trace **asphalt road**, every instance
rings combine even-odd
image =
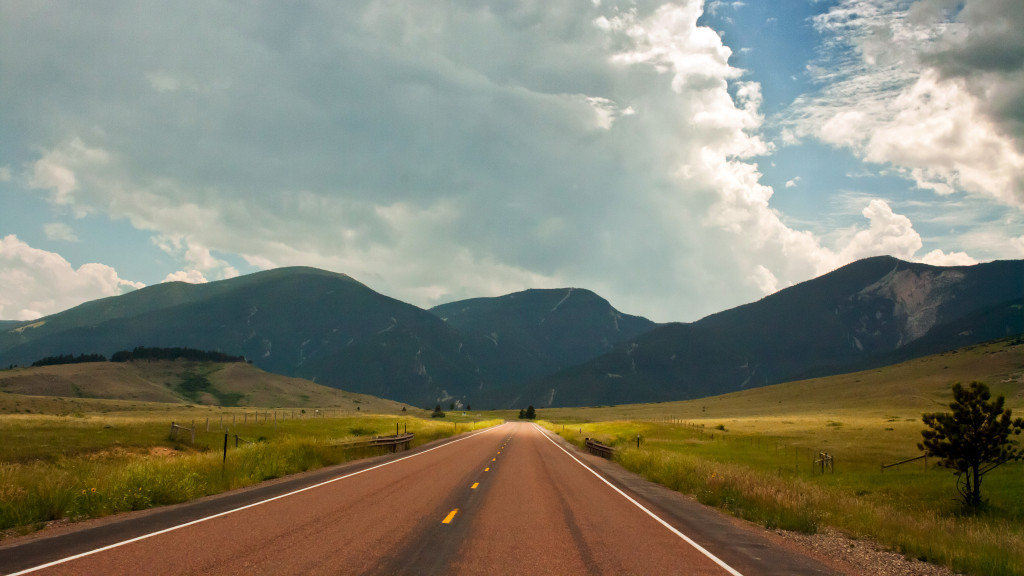
[[[765,575],[835,573],[809,558],[776,546],[751,529],[676,494],[636,478],[614,465],[579,453],[533,424],[511,423],[411,452],[351,465],[187,505],[107,521],[93,526],[0,546],[0,572],[43,574],[550,574],[612,574]]]

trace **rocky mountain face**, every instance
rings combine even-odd
[[[426,407],[471,404],[475,407],[590,405],[694,398],[794,379],[856,370],[1024,333],[1024,261],[996,262],[967,267],[939,268],[887,258],[870,258],[748,304],[687,324],[656,325],[646,319],[621,313],[596,294],[584,289],[529,290],[496,298],[479,298],[446,304],[427,311],[383,295],[344,275],[308,268],[285,268],[207,284],[164,283],[121,296],[98,300],[31,322],[0,321],[0,368],[62,354],[111,353],[140,346],[194,348],[244,356],[264,371],[310,379],[318,383]]]
[[[709,316],[692,324],[661,326],[587,363],[564,370],[532,384],[525,396],[543,405],[597,404],[652,401],[700,397],[800,378],[858,370],[1003,337],[1020,335],[1024,330],[1024,261],[1012,261],[946,268],[903,262],[887,256],[855,262],[824,276],[775,293],[759,301]]]

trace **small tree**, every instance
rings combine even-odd
[[[940,458],[940,465],[954,470],[957,477],[957,489],[967,507],[976,507],[982,504],[980,485],[984,475],[1004,463],[1024,458],[1024,452],[1009,435],[1019,435],[1024,427],[1024,418],[1012,419],[1012,411],[1004,406],[1004,397],[1000,396],[990,402],[991,394],[986,384],[977,381],[971,383],[969,388],[964,388],[959,382],[953,385],[953,402],[949,404],[951,412],[927,413],[922,416],[922,420],[929,428],[922,431],[923,441],[917,446],[929,455]]]
[[[525,410],[520,410],[520,414],[519,419],[527,419],[532,420],[536,418],[535,408],[531,405]]]

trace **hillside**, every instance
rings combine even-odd
[[[13,403],[6,401],[19,396],[42,396],[75,399],[103,399],[202,405],[303,408],[308,407],[327,407],[383,413],[393,413],[401,410],[403,405],[393,401],[331,388],[300,379],[271,374],[244,363],[219,363],[164,360],[160,361],[104,362],[0,370],[0,412],[12,411]],[[206,385],[196,387],[197,378],[205,379]]]
[[[501,388],[506,389],[585,361],[613,349],[613,345],[652,330],[657,324],[645,318],[625,314],[615,309],[607,300],[588,290],[575,288],[541,290],[535,289],[493,298],[478,298],[454,302],[430,309],[464,337],[466,353],[481,367],[481,377]]]
[[[1024,261],[995,262],[966,267],[936,267],[881,257],[858,261],[826,275],[783,290],[761,300],[701,319],[695,323],[664,325],[620,345],[611,352],[533,383],[524,397],[539,406],[585,405],[695,398],[809,377],[849,372],[1024,333]]]
[[[426,406],[461,398],[481,386],[476,364],[460,353],[461,343],[457,334],[433,314],[376,292],[345,275],[309,268],[284,268],[206,284],[165,283],[120,296],[94,301],[0,333],[0,365],[27,364],[45,356],[82,352],[107,354],[137,346],[162,347],[184,346],[245,356],[261,369],[283,375],[305,378],[325,385]]]
[[[947,409],[952,398],[950,388],[954,382],[968,383],[977,380],[987,383],[994,394],[1003,394],[1016,416],[1024,412],[1024,344],[1016,340],[1002,340],[919,358],[875,369],[771,385],[712,397],[683,401],[576,408],[546,408],[541,415],[544,419],[592,421],[674,418],[686,420],[743,419],[754,423],[759,419],[780,419],[791,421],[803,416],[821,419],[830,414],[854,413],[861,417],[872,417],[881,422],[894,417],[911,418],[917,427],[921,413]]]

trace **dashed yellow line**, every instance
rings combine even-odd
[[[471,489],[476,489],[479,485],[479,483],[474,483],[471,487]]]
[[[450,524],[453,519],[458,512],[458,509],[456,508],[449,513],[442,522],[444,524]]]
[[[490,470],[490,467],[486,467],[484,471],[487,472],[491,471]]]

